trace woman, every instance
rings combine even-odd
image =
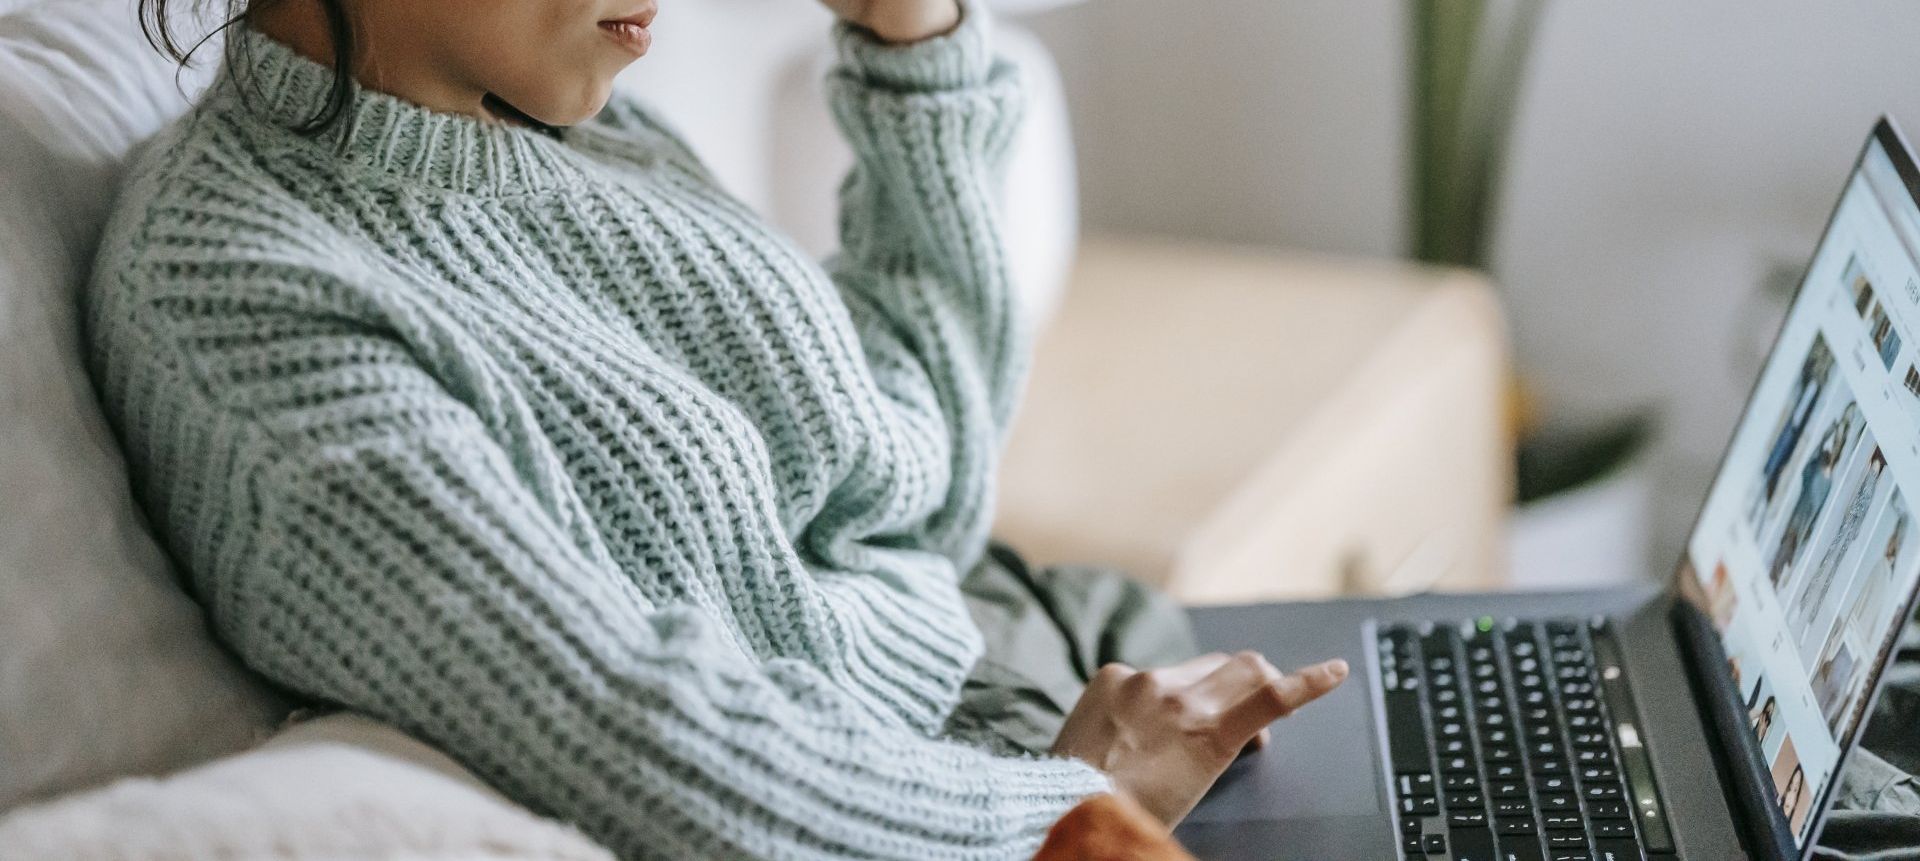
[[[983,9],[949,0],[827,0],[841,18],[830,98],[858,159],[843,191],[843,255],[823,269],[723,193],[679,140],[635,104],[608,100],[613,75],[648,50],[652,0],[275,0],[236,10],[225,73],[203,102],[138,164],[106,236],[89,297],[88,329],[96,375],[149,511],[223,638],[255,670],[302,695],[388,719],[447,750],[519,801],[573,823],[625,857],[1020,857],[1080,798],[1110,790],[1130,796],[1168,823],[1177,820],[1262,727],[1340,683],[1344,663],[1283,675],[1255,655],[1213,656],[1155,671],[1109,666],[1087,688],[1047,757],[999,757],[941,734],[982,643],[955,586],[985,547],[997,444],[1016,400],[1027,345],[1010,294],[990,191],[1021,105],[1017,78],[989,52]],[[167,21],[166,0],[143,0],[150,25]]]
[[[1857,403],[1849,402],[1841,414],[1823,435],[1814,453],[1803,467],[1801,484],[1795,503],[1770,564],[1769,579],[1777,594],[1790,594],[1793,584],[1782,579],[1809,538],[1817,517],[1823,509],[1831,489],[1835,469],[1845,455],[1858,414]]]
[[[1789,612],[1794,614],[1793,633],[1796,638],[1804,638],[1818,616],[1826,612],[1829,601],[1840,598],[1834,591],[1834,582],[1839,573],[1841,560],[1851,551],[1873,503],[1886,465],[1885,455],[1877,445],[1871,453],[1866,468],[1844,510],[1837,531],[1824,540],[1821,555],[1795,596],[1788,602]]]
[[[1777,697],[1769,695],[1762,707],[1755,711],[1751,718],[1751,728],[1758,742],[1764,744],[1767,740],[1772,729],[1777,707]]]
[[[1780,803],[1782,811],[1788,817],[1792,832],[1798,835],[1802,824],[1803,806],[1805,800],[1805,774],[1802,766],[1796,765],[1780,790]]]

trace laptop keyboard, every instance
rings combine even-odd
[[[1673,844],[1613,634],[1605,620],[1495,621],[1486,617],[1462,624],[1383,624],[1378,627],[1376,687],[1383,698],[1395,817],[1404,858],[1458,861],[1623,861],[1672,854]]]

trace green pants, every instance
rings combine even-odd
[[[1010,548],[997,542],[961,584],[973,617],[985,635],[986,651],[965,684],[960,705],[947,725],[950,734],[1008,754],[1046,752],[1093,673],[1104,663],[1117,662],[1148,668],[1179,662],[1198,654],[1186,612],[1167,597],[1112,570],[1079,566],[1030,567]],[[1835,861],[1920,861],[1920,716],[1920,624],[1910,625],[1887,675],[1886,686],[1857,751],[1843,772],[1836,805],[1816,857]]]
[[[1031,567],[1010,548],[995,541],[984,558],[961,583],[971,614],[985,635],[986,649],[964,686],[961,701],[947,727],[949,733],[1006,753],[1046,753],[1091,676],[1105,663],[1118,662],[1148,668],[1180,662],[1198,654],[1186,612],[1164,595],[1109,569],[1078,566]]]

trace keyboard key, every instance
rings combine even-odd
[[[1510,779],[1491,782],[1488,795],[1495,798],[1529,797],[1530,793],[1526,781],[1518,779]]]
[[[1584,822],[1578,814],[1572,813],[1548,813],[1542,815],[1542,820],[1546,829],[1575,829],[1584,828]]]
[[[1400,810],[1403,816],[1419,816],[1434,815],[1439,812],[1438,800],[1433,796],[1408,796],[1400,799]]]
[[[1480,785],[1478,775],[1470,774],[1450,774],[1443,777],[1441,781],[1441,788],[1449,792],[1476,788]]]
[[[1622,793],[1619,785],[1612,783],[1587,785],[1582,792],[1583,796],[1589,800],[1615,800],[1620,798]]]
[[[1610,838],[1596,840],[1594,845],[1596,861],[1643,861],[1643,857],[1636,843],[1630,839]]]
[[[1489,762],[1517,762],[1520,758],[1518,749],[1510,745],[1500,745],[1486,748],[1483,753],[1483,760]]]
[[[1480,827],[1453,830],[1449,831],[1449,838],[1452,861],[1499,861],[1494,852],[1494,838],[1491,829]]]
[[[1509,798],[1507,799],[1496,799],[1493,803],[1493,811],[1496,817],[1503,816],[1513,816],[1530,814],[1534,809],[1530,799],[1522,798]]]
[[[1470,773],[1477,771],[1473,761],[1467,757],[1457,756],[1441,759],[1441,771],[1447,774]]]
[[[1421,719],[1418,694],[1397,691],[1384,694],[1389,752],[1392,769],[1398,773],[1424,772],[1430,768],[1429,758],[1430,753]]]
[[[1451,793],[1446,796],[1446,805],[1449,810],[1462,809],[1480,809],[1484,804],[1481,794],[1477,792],[1463,792],[1461,793]]]
[[[1487,818],[1484,811],[1450,811],[1447,815],[1448,824],[1450,828],[1473,828],[1487,825]]]
[[[1574,850],[1563,849],[1552,851],[1551,861],[1592,861],[1592,856],[1584,849]]]
[[[1490,779],[1495,780],[1518,779],[1524,776],[1519,763],[1503,762],[1488,765],[1487,774]]]
[[[1399,775],[1396,782],[1397,789],[1401,795],[1432,795],[1435,791],[1435,782],[1434,775],[1430,772],[1421,772]]]
[[[1569,811],[1578,809],[1578,803],[1575,796],[1571,793],[1544,793],[1536,797],[1537,807],[1543,811]]]
[[[1592,823],[1591,832],[1596,838],[1611,837],[1633,837],[1633,830],[1631,822],[1626,820],[1597,820]]]
[[[1536,824],[1532,817],[1513,817],[1496,819],[1496,833],[1503,835],[1536,834]]]
[[[1507,836],[1501,838],[1496,857],[1501,861],[1545,861],[1538,839],[1521,836]]]
[[[1575,761],[1581,765],[1612,765],[1617,762],[1610,748],[1594,750],[1580,750],[1575,753]]]
[[[1403,839],[1403,850],[1409,858],[1418,858],[1424,855],[1424,851],[1421,838],[1417,836],[1405,836]]]
[[[1550,793],[1571,793],[1574,789],[1573,782],[1565,776],[1548,776],[1546,777],[1536,777],[1535,785],[1540,791]]]
[[[1552,759],[1536,759],[1532,765],[1532,770],[1535,775],[1550,775],[1563,776],[1569,773],[1570,769],[1565,759],[1558,758]]]
[[[1427,855],[1442,855],[1447,853],[1447,842],[1444,834],[1433,834],[1424,836],[1422,846]]]
[[[1584,848],[1587,844],[1587,838],[1584,831],[1576,830],[1551,830],[1546,833],[1548,846],[1555,848]]]
[[[1401,829],[1403,834],[1418,835],[1421,833],[1423,826],[1422,820],[1414,817],[1401,817]]]
[[[1471,754],[1471,747],[1469,743],[1464,737],[1448,738],[1443,737],[1439,742],[1437,750],[1438,754],[1443,757],[1451,757]]]
[[[1621,801],[1589,801],[1586,806],[1587,816],[1591,819],[1624,819],[1630,815],[1630,811],[1625,803]]]
[[[1558,736],[1558,727],[1551,723],[1542,723],[1529,726],[1525,732],[1526,737],[1530,741],[1553,739]]]
[[[1616,769],[1610,766],[1590,765],[1581,767],[1579,773],[1583,782],[1599,782],[1617,780],[1619,775]]]

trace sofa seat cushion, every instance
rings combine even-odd
[[[348,712],[298,723],[257,748],[160,779],[128,778],[103,788],[20,809],[0,818],[0,844],[16,857],[97,861],[178,861],[182,859],[247,859],[251,861],[343,861],[374,858],[395,861],[614,861],[614,856],[570,827],[537,816],[491,790],[445,755],[387,725]]]

